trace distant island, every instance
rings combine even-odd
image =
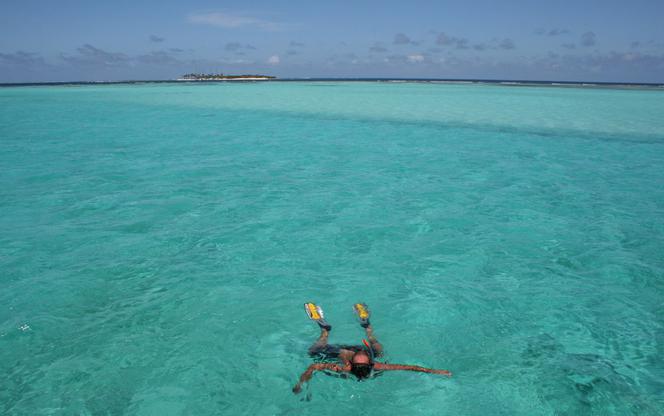
[[[186,74],[177,79],[179,81],[241,81],[267,80],[274,79],[277,78],[273,76],[261,75],[246,74],[240,75],[231,75],[217,74],[189,73],[191,74]]]

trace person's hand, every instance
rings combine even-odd
[[[451,377],[452,375],[452,373],[450,371],[446,370],[434,370],[433,373],[436,374],[447,375],[445,376]]]
[[[301,392],[301,386],[299,383],[295,385],[292,390],[294,394],[297,394]]]

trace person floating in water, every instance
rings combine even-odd
[[[305,310],[311,319],[317,323],[321,330],[319,338],[309,349],[309,355],[326,361],[333,360],[337,362],[324,362],[311,364],[301,376],[298,382],[293,388],[293,392],[297,394],[301,391],[303,384],[311,379],[315,371],[326,371],[340,373],[351,373],[359,380],[367,379],[382,371],[403,370],[445,375],[451,377],[451,371],[431,369],[413,365],[387,364],[376,362],[375,358],[382,356],[383,348],[374,336],[372,327],[369,320],[370,314],[367,304],[359,303],[353,306],[361,325],[365,330],[368,341],[363,339],[364,345],[348,345],[328,344],[328,338],[332,327],[324,318],[323,311],[321,307],[313,303],[304,303]]]

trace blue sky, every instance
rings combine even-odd
[[[171,79],[187,72],[262,73],[285,77],[395,77],[664,82],[664,0],[603,1],[387,1],[261,1],[245,2],[209,1],[40,1],[0,2],[0,82],[151,79]]]

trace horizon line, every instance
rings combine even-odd
[[[616,87],[620,86],[629,87],[645,87],[664,88],[664,82],[634,82],[612,81],[578,81],[544,80],[503,79],[481,78],[419,78],[397,77],[286,77],[261,80],[194,80],[190,81],[174,79],[134,79],[111,81],[49,81],[27,82],[0,82],[0,87],[41,86],[92,85],[106,85],[152,83],[220,83],[229,82],[233,83],[260,82],[293,82],[304,81],[315,82],[319,81],[374,82],[398,81],[407,82],[438,82],[442,83],[495,84],[505,86],[555,86]]]

